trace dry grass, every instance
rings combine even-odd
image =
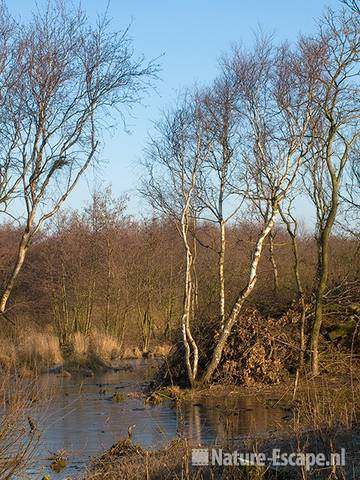
[[[46,331],[39,333],[29,329],[28,331],[22,333],[13,343],[6,339],[0,339],[0,370],[7,370],[16,367],[18,372],[21,369],[28,372],[32,370],[39,371],[47,368],[64,364],[64,357],[61,350],[58,337],[51,332]],[[72,334],[66,349],[66,363],[75,366],[86,366],[91,368],[93,366],[110,366],[112,362],[121,357],[121,350],[118,341],[112,337],[96,331],[87,336],[79,332]]]
[[[148,451],[132,443],[128,438],[120,441],[104,453],[88,472],[85,477],[86,480],[98,480],[102,479],[115,480],[187,480],[278,480],[291,478],[268,468],[255,466],[229,466],[225,468],[216,466],[200,467],[192,467],[191,462],[192,455],[191,450],[193,446],[183,439],[177,439],[162,449],[155,451]]]
[[[138,346],[132,347],[128,346],[123,348],[122,355],[121,355],[123,359],[138,359],[143,357],[143,353],[142,352]]]
[[[144,357],[142,350],[137,346],[125,346],[122,350],[121,358],[126,359],[138,359]],[[153,347],[149,353],[150,356],[155,357],[166,357],[172,349],[172,344],[162,343],[164,344],[158,344],[153,346]]]
[[[85,480],[143,480],[244,480],[310,480],[315,478],[325,480],[357,480],[359,476],[355,469],[356,465],[350,463],[345,467],[331,467],[319,469],[313,468],[309,470],[302,466],[277,469],[269,466],[222,466],[213,465],[202,467],[192,466],[192,449],[200,446],[190,444],[184,439],[175,440],[165,447],[159,450],[146,450],[127,439],[123,439],[114,445],[96,461],[90,467],[85,475]],[[267,444],[259,445],[255,439],[252,445],[244,443],[227,447],[226,445],[214,446],[230,453],[236,449],[240,452],[267,452],[267,456],[271,456],[271,448],[280,448],[282,453],[299,452],[319,452],[306,436],[307,444],[296,443],[300,438],[293,437],[290,441],[286,439],[277,441],[276,445]],[[340,452],[339,446],[334,444],[331,449],[320,451],[325,453],[328,459],[332,453]],[[305,436],[300,440],[305,440]]]
[[[95,330],[89,336],[77,331],[71,335],[67,344],[62,351],[58,337],[49,329],[38,333],[34,329],[30,328],[13,340],[5,338],[0,338],[0,370],[16,369],[28,373],[33,370],[39,371],[66,363],[71,368],[84,367],[88,368],[97,367],[109,367],[118,359],[139,359],[143,357],[143,353],[139,347],[121,347],[120,343],[113,337]],[[171,344],[160,344],[153,347],[150,356],[165,357],[171,349]]]
[[[172,348],[172,345],[170,344],[158,344],[160,345],[155,345],[152,351],[154,356],[157,357],[166,357],[170,352]]]
[[[20,337],[18,346],[16,349],[16,359],[17,363],[36,370],[43,368],[61,364],[63,363],[63,359],[58,338],[56,336],[49,333],[41,333],[29,332],[24,334]]]
[[[111,365],[113,361],[120,357],[121,352],[119,342],[112,337],[96,331],[87,336],[79,332],[74,333],[70,338],[70,346],[69,344],[71,355],[67,362],[73,365],[93,367],[101,366],[105,367]]]
[[[16,362],[16,351],[15,347],[11,342],[4,338],[0,338],[0,370],[8,370],[14,366]]]
[[[89,342],[88,356],[102,363],[110,365],[113,360],[120,358],[121,352],[120,346],[117,340],[110,336],[99,332],[93,332],[90,337]]]
[[[0,386],[0,396],[2,413],[0,423],[0,479],[5,480],[16,478],[23,478],[22,475],[34,456],[39,440],[40,435],[37,427],[28,416],[28,409],[36,399],[37,389],[35,380],[30,382],[19,377],[14,378],[10,373],[5,374],[3,373],[1,377]]]
[[[80,332],[76,332],[71,335],[70,340],[70,344],[72,355],[74,359],[80,361],[78,362],[82,362],[86,360],[87,355],[89,347],[89,337],[84,335]]]

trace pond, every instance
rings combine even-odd
[[[280,408],[271,408],[253,397],[245,397],[207,398],[200,401],[190,400],[183,401],[178,407],[175,402],[165,401],[158,405],[146,405],[142,398],[135,398],[134,392],[140,392],[152,376],[156,366],[152,360],[140,360],[124,363],[124,369],[105,373],[89,378],[60,378],[53,374],[41,377],[41,389],[51,392],[50,399],[41,406],[37,405],[33,414],[42,431],[40,448],[28,474],[30,479],[38,479],[48,472],[54,480],[80,476],[91,458],[102,453],[120,439],[128,436],[128,426],[134,425],[132,436],[133,441],[147,448],[157,448],[163,446],[180,434],[200,445],[216,443],[229,438],[236,440],[245,436],[254,436],[275,430],[283,422],[284,410]],[[59,473],[52,472],[49,467],[51,454],[63,448],[70,455],[67,467]],[[116,403],[112,398],[115,392],[121,392],[125,399]]]

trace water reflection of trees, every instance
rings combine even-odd
[[[184,402],[180,412],[178,412],[178,420],[180,433],[194,442],[199,444],[214,443],[230,443],[240,437],[253,436],[268,432],[281,422],[285,412],[279,408],[273,408],[253,398],[244,397],[235,399],[204,399],[198,402]]]

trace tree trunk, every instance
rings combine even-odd
[[[330,210],[324,226],[321,228],[318,245],[318,281],[315,296],[315,315],[311,335],[311,341],[310,345],[311,351],[311,366],[313,375],[319,375],[319,357],[318,348],[320,332],[323,318],[323,298],[327,286],[329,257],[329,239],[336,217],[338,205],[338,194],[339,188],[338,183],[338,179],[336,179],[332,169],[329,168],[332,181],[332,197]]]
[[[233,307],[225,323],[224,328],[221,332],[217,343],[213,352],[212,358],[205,371],[202,378],[203,382],[208,383],[214,373],[220,362],[224,348],[233,326],[239,314],[244,302],[251,293],[256,284],[257,278],[257,271],[263,248],[263,244],[266,238],[272,230],[278,210],[274,209],[269,220],[265,225],[257,240],[251,264],[248,282],[245,288],[241,290]]]
[[[149,308],[145,310],[143,318],[142,330],[143,334],[143,353],[147,354],[149,351],[150,342],[152,331],[152,318],[150,312],[150,307],[147,307]]]
[[[194,381],[193,369],[191,363],[191,351],[188,334],[189,330],[189,321],[191,314],[192,283],[191,270],[191,264],[192,262],[191,253],[187,250],[186,259],[185,284],[184,297],[183,311],[182,320],[182,330],[183,340],[185,351],[185,362],[187,370],[188,378],[191,386],[193,385]]]
[[[288,234],[291,239],[292,248],[294,260],[293,266],[294,274],[296,282],[299,306],[300,306],[301,317],[300,320],[300,344],[299,363],[298,370],[303,370],[305,363],[306,341],[305,327],[306,313],[305,296],[300,274],[299,267],[299,256],[297,239],[297,235],[298,227],[297,222],[294,218],[290,216],[294,224],[294,230],[291,229],[291,222],[281,210],[280,212],[283,220],[286,226]]]
[[[300,321],[300,342],[299,365],[299,370],[303,370],[305,363],[306,342],[305,331],[306,308],[305,303],[305,297],[303,288],[300,276],[299,267],[299,262],[298,249],[296,240],[296,236],[292,236],[293,251],[294,257],[294,272],[296,280],[297,287],[298,293],[298,299],[300,307],[301,314]]]
[[[269,235],[269,251],[270,261],[272,265],[273,277],[273,286],[274,294],[277,295],[278,291],[278,271],[276,262],[274,254],[274,236],[272,230]]]
[[[29,227],[27,227],[22,236],[19,245],[15,264],[11,274],[2,293],[0,300],[0,313],[3,314],[5,313],[8,301],[11,294],[16,283],[19,274],[25,261],[31,238],[31,232]]]
[[[318,261],[318,282],[315,294],[315,315],[311,335],[311,367],[313,375],[319,375],[319,357],[318,348],[320,332],[323,318],[323,298],[327,286],[329,253],[329,241],[331,230],[335,220],[337,208],[337,206],[333,206],[330,213],[323,231],[320,236],[319,242],[318,253],[319,256]]]
[[[220,326],[220,330],[223,330],[225,323],[225,278],[224,274],[225,252],[225,223],[223,219],[221,219],[220,224],[220,240],[219,263],[219,306]]]
[[[193,266],[194,259],[188,239],[188,220],[189,213],[188,211],[188,206],[183,212],[181,222],[181,228],[182,236],[186,252],[185,283],[182,322],[182,332],[185,351],[185,362],[189,381],[191,386],[193,386],[196,379],[198,367],[198,347],[192,335],[190,327],[190,320],[192,317],[193,312],[192,307],[194,301]],[[194,355],[191,363],[191,353]]]

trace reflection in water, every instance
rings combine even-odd
[[[280,409],[269,409],[255,399],[247,397],[218,399],[204,398],[201,402],[186,401],[177,406],[172,402],[164,402],[157,406],[145,405],[142,399],[126,395],[140,390],[153,373],[153,364],[142,361],[132,362],[133,371],[110,372],[89,379],[63,378],[48,375],[42,378],[42,390],[52,390],[51,399],[37,416],[43,431],[41,449],[32,469],[29,473],[30,478],[49,472],[48,467],[50,454],[60,449],[65,449],[70,455],[69,465],[64,471],[58,474],[51,473],[51,478],[63,479],[82,470],[91,457],[99,454],[121,438],[126,437],[128,426],[134,424],[133,441],[147,448],[157,448],[167,443],[179,434],[188,437],[193,443],[200,444],[221,443],[222,441],[267,432],[278,424],[285,413]],[[125,395],[125,400],[119,403],[112,401],[112,396],[116,391]]]
[[[178,419],[183,416],[184,425],[183,428],[183,435],[191,439],[197,444],[222,443],[232,441],[246,437],[264,434],[276,428],[279,424],[283,423],[284,412],[281,408],[275,409],[270,409],[252,397],[231,398],[231,397],[220,403],[212,398],[202,399],[201,404],[197,403],[185,402],[182,406]]]

